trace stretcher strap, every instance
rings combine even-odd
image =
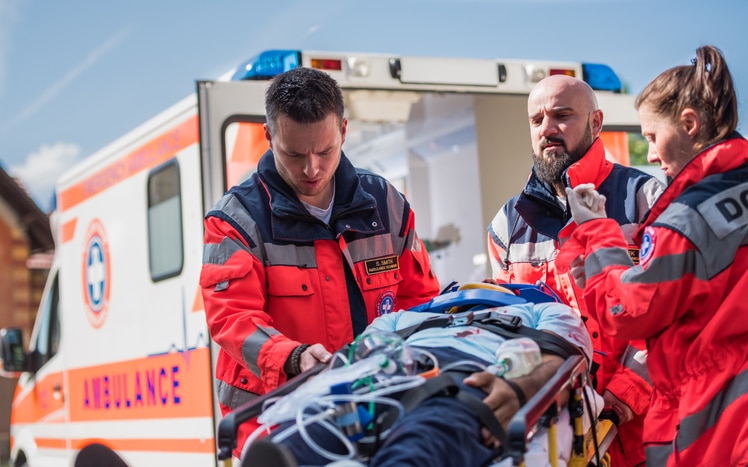
[[[555,355],[567,359],[574,355],[584,355],[581,350],[564,339],[548,332],[538,330],[525,326],[518,326],[516,331],[504,328],[500,323],[488,322],[474,322],[471,325],[484,329],[508,339],[523,337],[528,337],[534,340],[538,345],[542,352]]]
[[[479,418],[483,424],[491,433],[494,437],[500,441],[502,447],[508,446],[508,438],[506,432],[499,422],[494,414],[489,407],[476,397],[464,391],[461,391],[455,396],[461,401],[468,405]]]
[[[495,437],[500,441],[502,446],[506,446],[508,438],[505,431],[490,408],[479,399],[472,395],[464,391],[460,391],[459,387],[451,375],[445,373],[429,379],[421,385],[408,391],[399,398],[406,412],[415,407],[426,399],[436,396],[448,396],[455,397],[464,403],[474,412],[481,422],[491,433]]]

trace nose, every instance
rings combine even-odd
[[[556,134],[557,132],[557,127],[551,118],[544,118],[539,126],[539,132],[540,136],[545,137]]]
[[[647,160],[647,162],[651,164],[655,164],[659,163],[660,160],[655,149],[653,147],[651,143],[650,143],[648,147]]]
[[[318,173],[319,169],[319,158],[316,154],[311,154],[307,156],[305,165],[304,170],[304,174],[309,178],[313,178]]]

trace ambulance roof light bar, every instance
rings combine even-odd
[[[301,66],[301,52],[297,50],[267,50],[251,58],[238,67],[230,80],[266,80],[291,69]],[[602,64],[582,63],[582,77],[593,89],[601,91],[609,91],[619,93],[623,91],[623,87],[619,78],[609,66]],[[546,76],[557,74],[565,74],[571,76],[576,76],[576,72],[572,69],[558,68],[554,67],[549,69],[539,64],[527,64],[525,68],[526,77],[531,83],[535,83]],[[331,58],[311,58],[311,67],[329,71],[341,71],[343,67],[342,60]],[[359,64],[356,58],[349,58],[348,66],[353,74],[363,76],[368,74],[368,63],[361,59]],[[503,83],[506,78],[506,69],[501,65],[499,69],[499,81]],[[463,60],[466,66],[472,64],[476,66],[479,61],[471,61]],[[419,58],[410,57],[413,62]],[[482,82],[470,84],[487,84]],[[394,59],[398,64],[400,59]],[[491,76],[495,74],[493,69]]]

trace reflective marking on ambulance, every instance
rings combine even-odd
[[[134,151],[108,165],[73,185],[62,190],[59,195],[59,211],[63,212],[140,172],[156,166],[168,160],[185,148],[198,142],[198,125],[197,114],[189,118],[171,130],[150,141]]]

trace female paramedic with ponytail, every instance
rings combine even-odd
[[[738,119],[736,94],[728,67],[721,52],[713,46],[701,46],[691,64],[672,68],[659,75],[639,94],[637,103],[643,134],[649,142],[648,161],[657,163],[671,181],[637,234],[641,248],[639,265],[634,266],[627,252],[627,244],[616,222],[605,217],[603,196],[585,186],[566,191],[577,228],[563,246],[558,262],[568,264],[578,285],[585,286],[584,299],[609,334],[627,339],[647,339],[648,349],[647,365],[654,389],[643,436],[648,466],[748,466],[748,298],[748,142],[736,131]]]

